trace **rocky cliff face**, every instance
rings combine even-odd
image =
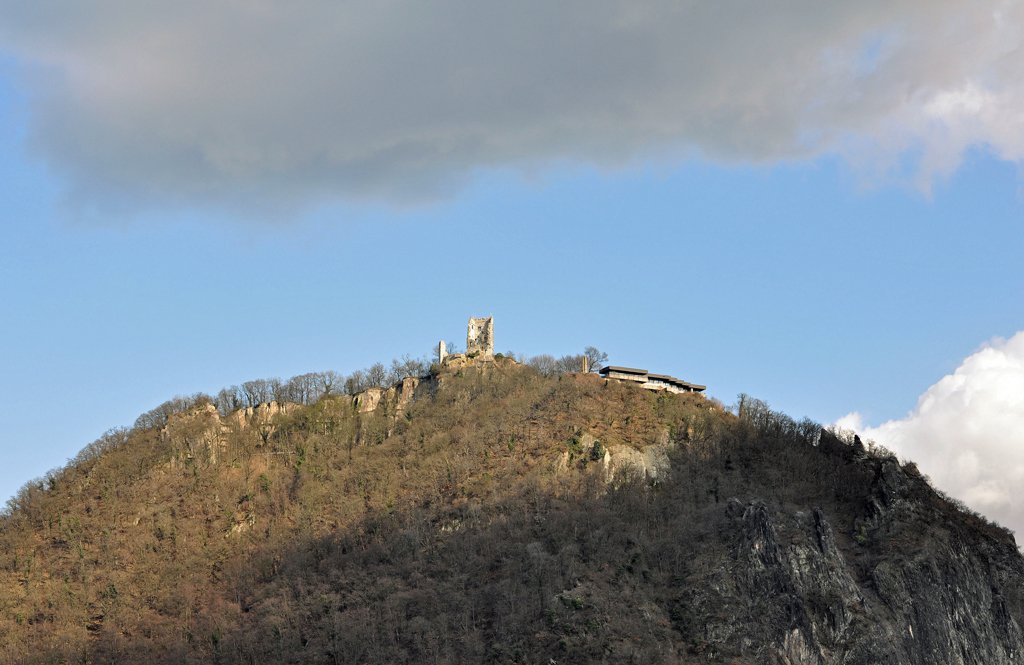
[[[161,431],[161,439],[169,444],[174,453],[171,459],[172,463],[182,460],[193,460],[202,461],[208,464],[216,464],[223,445],[223,427],[221,419],[215,407],[211,404],[205,404],[197,408],[183,413],[172,415]]]
[[[1024,563],[1010,536],[995,529],[979,535],[952,522],[934,504],[937,498],[920,478],[909,475],[893,459],[878,463],[866,514],[853,538],[840,548],[834,528],[820,508],[791,512],[771,508],[762,501],[727,500],[721,550],[709,549],[696,569],[703,571],[690,579],[686,610],[694,641],[711,660],[719,653],[738,653],[752,662],[791,665],[938,665],[1006,665],[1024,661],[1021,592],[1024,581]]]
[[[717,529],[691,550],[695,557],[673,571],[679,587],[663,613],[649,607],[652,622],[672,623],[680,635],[663,639],[688,644],[687,652],[700,662],[761,663],[776,665],[1006,665],[1024,662],[1024,637],[1020,628],[1024,612],[1024,562],[1010,533],[954,508],[910,466],[901,466],[895,458],[868,456],[859,440],[847,445],[824,431],[814,453],[837,462],[848,474],[864,476],[864,493],[837,515],[839,532],[824,509],[811,502],[779,502],[776,491],[716,498]],[[574,437],[581,454],[563,453],[556,467],[559,473],[570,473],[588,460],[600,462],[606,483],[632,471],[653,483],[672,475],[674,452],[665,432],[642,446],[604,445],[588,432]]]

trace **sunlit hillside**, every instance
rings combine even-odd
[[[698,394],[655,393],[588,374],[541,371],[506,358],[433,371],[406,394],[383,391],[373,408],[345,393],[223,412],[206,399],[184,400],[96,443],[65,468],[19,493],[0,523],[0,661],[7,663],[590,663],[1010,663],[1022,651],[1024,564],[1009,533],[951,503],[892,455],[770,411],[763,403],[745,398],[738,414]]]

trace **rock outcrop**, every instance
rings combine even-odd
[[[641,477],[651,480],[656,480],[667,472],[670,466],[669,452],[673,444],[668,439],[667,434],[659,435],[657,442],[637,447],[624,444],[606,445],[590,432],[582,432],[575,437],[571,450],[562,453],[554,465],[557,471],[564,472],[575,466],[598,462],[603,470],[605,481],[610,482],[623,473],[637,473]]]
[[[354,395],[352,399],[357,411],[364,414],[374,412],[383,407],[387,407],[393,410],[392,415],[400,414],[407,408],[414,398],[416,391],[422,380],[416,377],[406,377],[389,388],[374,387],[368,388]]]
[[[375,411],[381,403],[385,393],[385,389],[377,387],[373,387],[362,391],[354,396],[354,405],[359,413],[369,413]]]
[[[961,516],[951,520],[948,503],[911,467],[902,467],[896,459],[869,458],[859,441],[846,445],[825,431],[817,453],[838,458],[852,471],[873,474],[869,495],[863,497],[864,515],[838,533],[824,509],[812,506],[783,505],[754,496],[722,498],[718,530],[699,550],[699,554],[688,563],[675,608],[661,622],[674,622],[691,651],[704,659],[693,661],[782,665],[1003,665],[1024,663],[1024,637],[1018,619],[1024,615],[1024,563],[1011,537],[994,525],[965,526]],[[603,444],[593,434],[581,431],[555,465],[562,474],[600,462],[608,483],[629,470],[655,481],[672,469],[670,451],[673,445],[665,434],[645,445]]]
[[[207,403],[189,411],[168,416],[167,424],[161,429],[161,438],[171,444],[174,453],[172,460],[190,459],[212,464],[216,464],[224,444],[224,435],[222,422],[215,405]]]
[[[228,415],[225,419],[228,424],[232,424],[238,428],[243,429],[254,426],[266,425],[272,423],[275,417],[279,415],[285,415],[295,412],[301,405],[289,402],[270,401],[238,410]]]
[[[420,379],[415,377],[405,377],[397,384],[390,389],[388,397],[394,401],[396,414],[402,414],[414,399],[416,390],[420,383]]]
[[[1015,616],[1021,616],[1020,588],[1024,567],[1012,544],[994,538],[979,542],[950,533],[938,538],[930,548],[904,552],[891,538],[911,529],[924,527],[927,519],[920,504],[905,499],[909,481],[895,460],[882,464],[874,498],[880,503],[868,539],[858,547],[864,554],[853,561],[839,548],[833,528],[821,510],[789,512],[756,500],[729,499],[726,509],[729,549],[725,567],[720,558],[710,557],[696,565],[704,573],[691,579],[686,603],[694,615],[688,623],[700,627],[691,638],[707,653],[739,651],[753,662],[786,665],[936,665],[1007,665],[1024,662],[1024,640]]]
[[[667,433],[661,433],[656,442],[642,447],[638,449],[627,445],[617,444],[611,445],[606,448],[602,461],[606,476],[609,480],[616,475],[630,469],[649,479],[653,480],[664,474],[670,468],[669,451],[672,445],[669,441]]]
[[[213,404],[205,403],[188,411],[170,415],[160,433],[162,439],[172,445],[171,465],[177,464],[187,460],[212,465],[217,464],[226,446],[229,432],[257,429],[261,437],[265,439],[275,432],[277,418],[294,412],[302,406],[294,403],[273,401],[239,409],[222,418]]]

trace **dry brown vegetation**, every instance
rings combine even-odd
[[[866,570],[892,546],[868,533],[863,522],[884,456],[837,440],[810,422],[796,423],[755,402],[740,419],[699,395],[654,394],[587,375],[544,376],[532,368],[503,362],[491,371],[468,370],[424,387],[405,412],[355,413],[348,398],[329,396],[278,419],[273,430],[231,429],[215,464],[152,428],[113,433],[44,483],[23,490],[0,524],[0,663],[410,663],[724,662],[735,654],[708,651],[703,621],[723,609],[698,600],[692,587],[730,548],[725,506],[728,497],[757,498],[779,507],[821,507],[835,527],[842,548]],[[656,483],[626,472],[609,483],[599,461],[580,450],[567,470],[558,463],[584,430],[606,445],[644,447],[667,431],[676,444],[670,475]],[[960,528],[982,530],[996,540],[1005,537],[985,523],[966,523]],[[936,494],[929,505],[944,514],[954,510]]]

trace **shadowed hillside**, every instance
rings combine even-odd
[[[410,394],[385,393],[372,411],[347,395],[329,395],[312,403],[221,414],[203,402],[108,436],[63,470],[18,495],[0,524],[0,663],[455,663],[1016,663],[1024,651],[1024,563],[1009,533],[943,498],[911,465],[745,399],[738,416],[697,394],[657,394],[583,374],[550,376],[500,357],[496,362],[433,375]]]

